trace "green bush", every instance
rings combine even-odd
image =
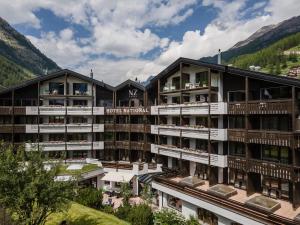
[[[126,220],[127,221],[131,224],[134,225],[152,225],[153,223],[153,214],[151,208],[151,207],[146,204],[143,204],[139,205],[132,206],[129,212],[128,216]]]
[[[178,213],[173,210],[166,209],[162,209],[162,210],[155,213],[154,214],[154,225],[185,225],[186,223],[185,219],[184,218],[181,214]]]
[[[115,216],[119,218],[119,219],[126,220],[128,219],[128,216],[130,211],[132,207],[132,206],[129,205],[129,204],[125,204],[121,206],[120,206],[115,213]]]
[[[186,225],[200,225],[199,220],[198,222],[198,218],[197,220],[196,218],[191,216],[186,222]]]
[[[103,195],[102,190],[97,190],[96,188],[90,187],[85,187],[87,188],[82,188],[78,190],[78,194],[76,198],[76,201],[81,204],[95,209],[100,209],[102,206]]]
[[[102,207],[101,211],[108,214],[114,214],[114,210],[112,206],[107,205],[103,207]]]

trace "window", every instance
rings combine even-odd
[[[72,122],[75,123],[87,123],[88,121],[89,120],[85,117],[78,116],[74,116]]]
[[[64,83],[58,82],[50,82],[49,85],[49,94],[54,95],[63,95],[64,93]]]
[[[261,98],[264,99],[282,99],[291,98],[291,88],[289,87],[272,87],[270,88],[262,88],[261,91]]]
[[[236,116],[232,117],[229,117],[229,128],[238,129],[244,129],[245,127],[245,117],[243,116]]]
[[[180,89],[180,77],[176,77],[172,78],[172,85],[173,87],[174,85],[176,90]]]
[[[196,95],[195,98],[196,102],[207,102],[208,96],[209,95],[200,94],[202,95]]]
[[[49,105],[52,106],[64,106],[64,100],[62,99],[50,99],[49,101]]]
[[[87,93],[87,83],[73,83],[73,95],[86,95]]]
[[[230,155],[236,156],[240,156],[244,157],[245,155],[245,147],[244,143],[232,142],[230,142],[229,145],[229,151]]]
[[[229,91],[228,94],[228,98],[229,102],[234,102],[245,101],[245,92],[243,91]]]
[[[172,97],[172,103],[175,104],[180,104],[180,97],[178,96],[176,97]]]
[[[182,200],[178,198],[174,197],[170,195],[168,195],[167,202],[168,206],[172,208],[181,212],[182,210]]]
[[[49,123],[56,123],[57,124],[64,123],[64,117],[62,116],[49,116]]]
[[[208,118],[206,117],[196,117],[196,125],[200,127],[207,127],[208,123]]]
[[[87,152],[88,151],[73,151],[73,158],[87,158],[87,154],[88,156]]]
[[[73,105],[76,106],[87,106],[87,100],[73,100]]]
[[[50,142],[55,141],[64,141],[64,136],[60,134],[52,134],[54,133],[51,134],[50,132],[49,137],[49,141],[52,141]]]
[[[267,145],[262,147],[262,159],[268,161],[278,162],[288,164],[289,162],[289,151],[288,147],[270,146]]]
[[[72,142],[73,141],[87,141],[88,139],[88,134],[86,133],[74,133],[69,135],[68,136],[68,141]]]
[[[208,148],[208,142],[206,140],[196,139],[196,149],[199,150],[207,152]]]
[[[207,87],[208,85],[208,71],[202,71],[204,72],[200,72],[196,73],[196,83],[198,83],[200,87]]]

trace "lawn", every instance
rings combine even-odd
[[[86,164],[88,165],[84,165],[82,169],[78,170],[67,170],[68,165],[59,165],[58,168],[58,175],[78,175],[89,172],[93,171],[100,168],[100,167],[96,166],[98,165],[92,164]]]
[[[72,203],[70,208],[67,212],[52,214],[46,223],[46,225],[59,225],[63,220],[67,220],[68,224],[69,225],[129,225],[128,223],[121,220],[112,215],[104,213],[100,211],[86,207],[77,203]]]

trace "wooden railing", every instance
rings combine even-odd
[[[246,108],[246,103],[244,102],[229,103],[228,106],[228,113],[231,114],[244,114],[248,112],[248,114],[291,114],[292,112],[292,101],[291,99],[287,99],[285,100],[261,100],[249,101],[248,104],[248,110]]]
[[[246,131],[243,129],[229,129],[227,130],[228,138],[229,141],[244,142],[246,141]]]
[[[145,133],[143,132],[150,133],[151,131],[151,126],[147,124],[112,124],[105,124],[104,127],[105,127],[105,131],[107,131],[114,132],[112,131],[119,132],[130,132],[128,131],[134,132]]]
[[[247,171],[247,163],[246,159],[242,157],[230,156],[228,154],[227,158],[228,162],[228,167],[231,168],[240,170],[245,171]]]
[[[264,131],[256,130],[248,130],[248,142],[251,143],[263,144],[272,145],[284,146],[291,147],[293,138],[294,138],[292,133],[291,132],[275,131],[270,131],[262,130]]]
[[[284,179],[297,181],[299,178],[300,173],[296,173],[296,167],[294,172],[294,167],[287,164],[286,164],[270,162],[262,160],[254,159],[247,159],[242,157],[232,156],[228,156],[228,167],[231,168],[241,170],[247,172],[251,172],[261,174],[267,176]]]
[[[249,159],[247,163],[248,171],[248,172],[252,172],[262,174],[262,175],[274,177],[283,179],[292,180],[294,177],[293,167],[288,165],[277,163],[270,162],[259,160],[253,159]]]
[[[244,129],[228,129],[227,133],[228,135],[228,141],[244,142],[260,144],[273,145],[284,146],[291,147],[294,137],[292,132],[278,131],[256,130],[248,130],[248,134],[246,136],[246,130]],[[296,143],[300,145],[300,141]]]
[[[105,168],[111,168],[118,169],[131,170],[133,169],[133,165],[131,164],[120,163],[116,163],[112,162],[113,163],[107,162],[102,162],[102,166]]]
[[[105,141],[104,144],[104,149],[115,149],[115,146],[114,141]]]

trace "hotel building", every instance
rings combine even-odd
[[[29,151],[35,148],[40,148],[51,158],[64,156],[68,162],[89,158],[100,159],[106,173],[114,169],[115,173],[129,169],[136,171],[134,176],[151,174],[161,164],[164,173],[153,177],[152,188],[157,191],[158,207],[172,208],[187,217],[191,215],[197,217],[204,224],[224,224],[228,225],[245,224],[300,224],[300,128],[299,117],[300,81],[292,78],[276,76],[183,58],[179,58],[151,80],[146,87],[137,82],[128,80],[115,87],[93,79],[92,74],[88,77],[68,70],[64,70],[34,79],[0,93],[0,136],[4,141],[12,143],[16,146],[25,144],[25,149]]]

